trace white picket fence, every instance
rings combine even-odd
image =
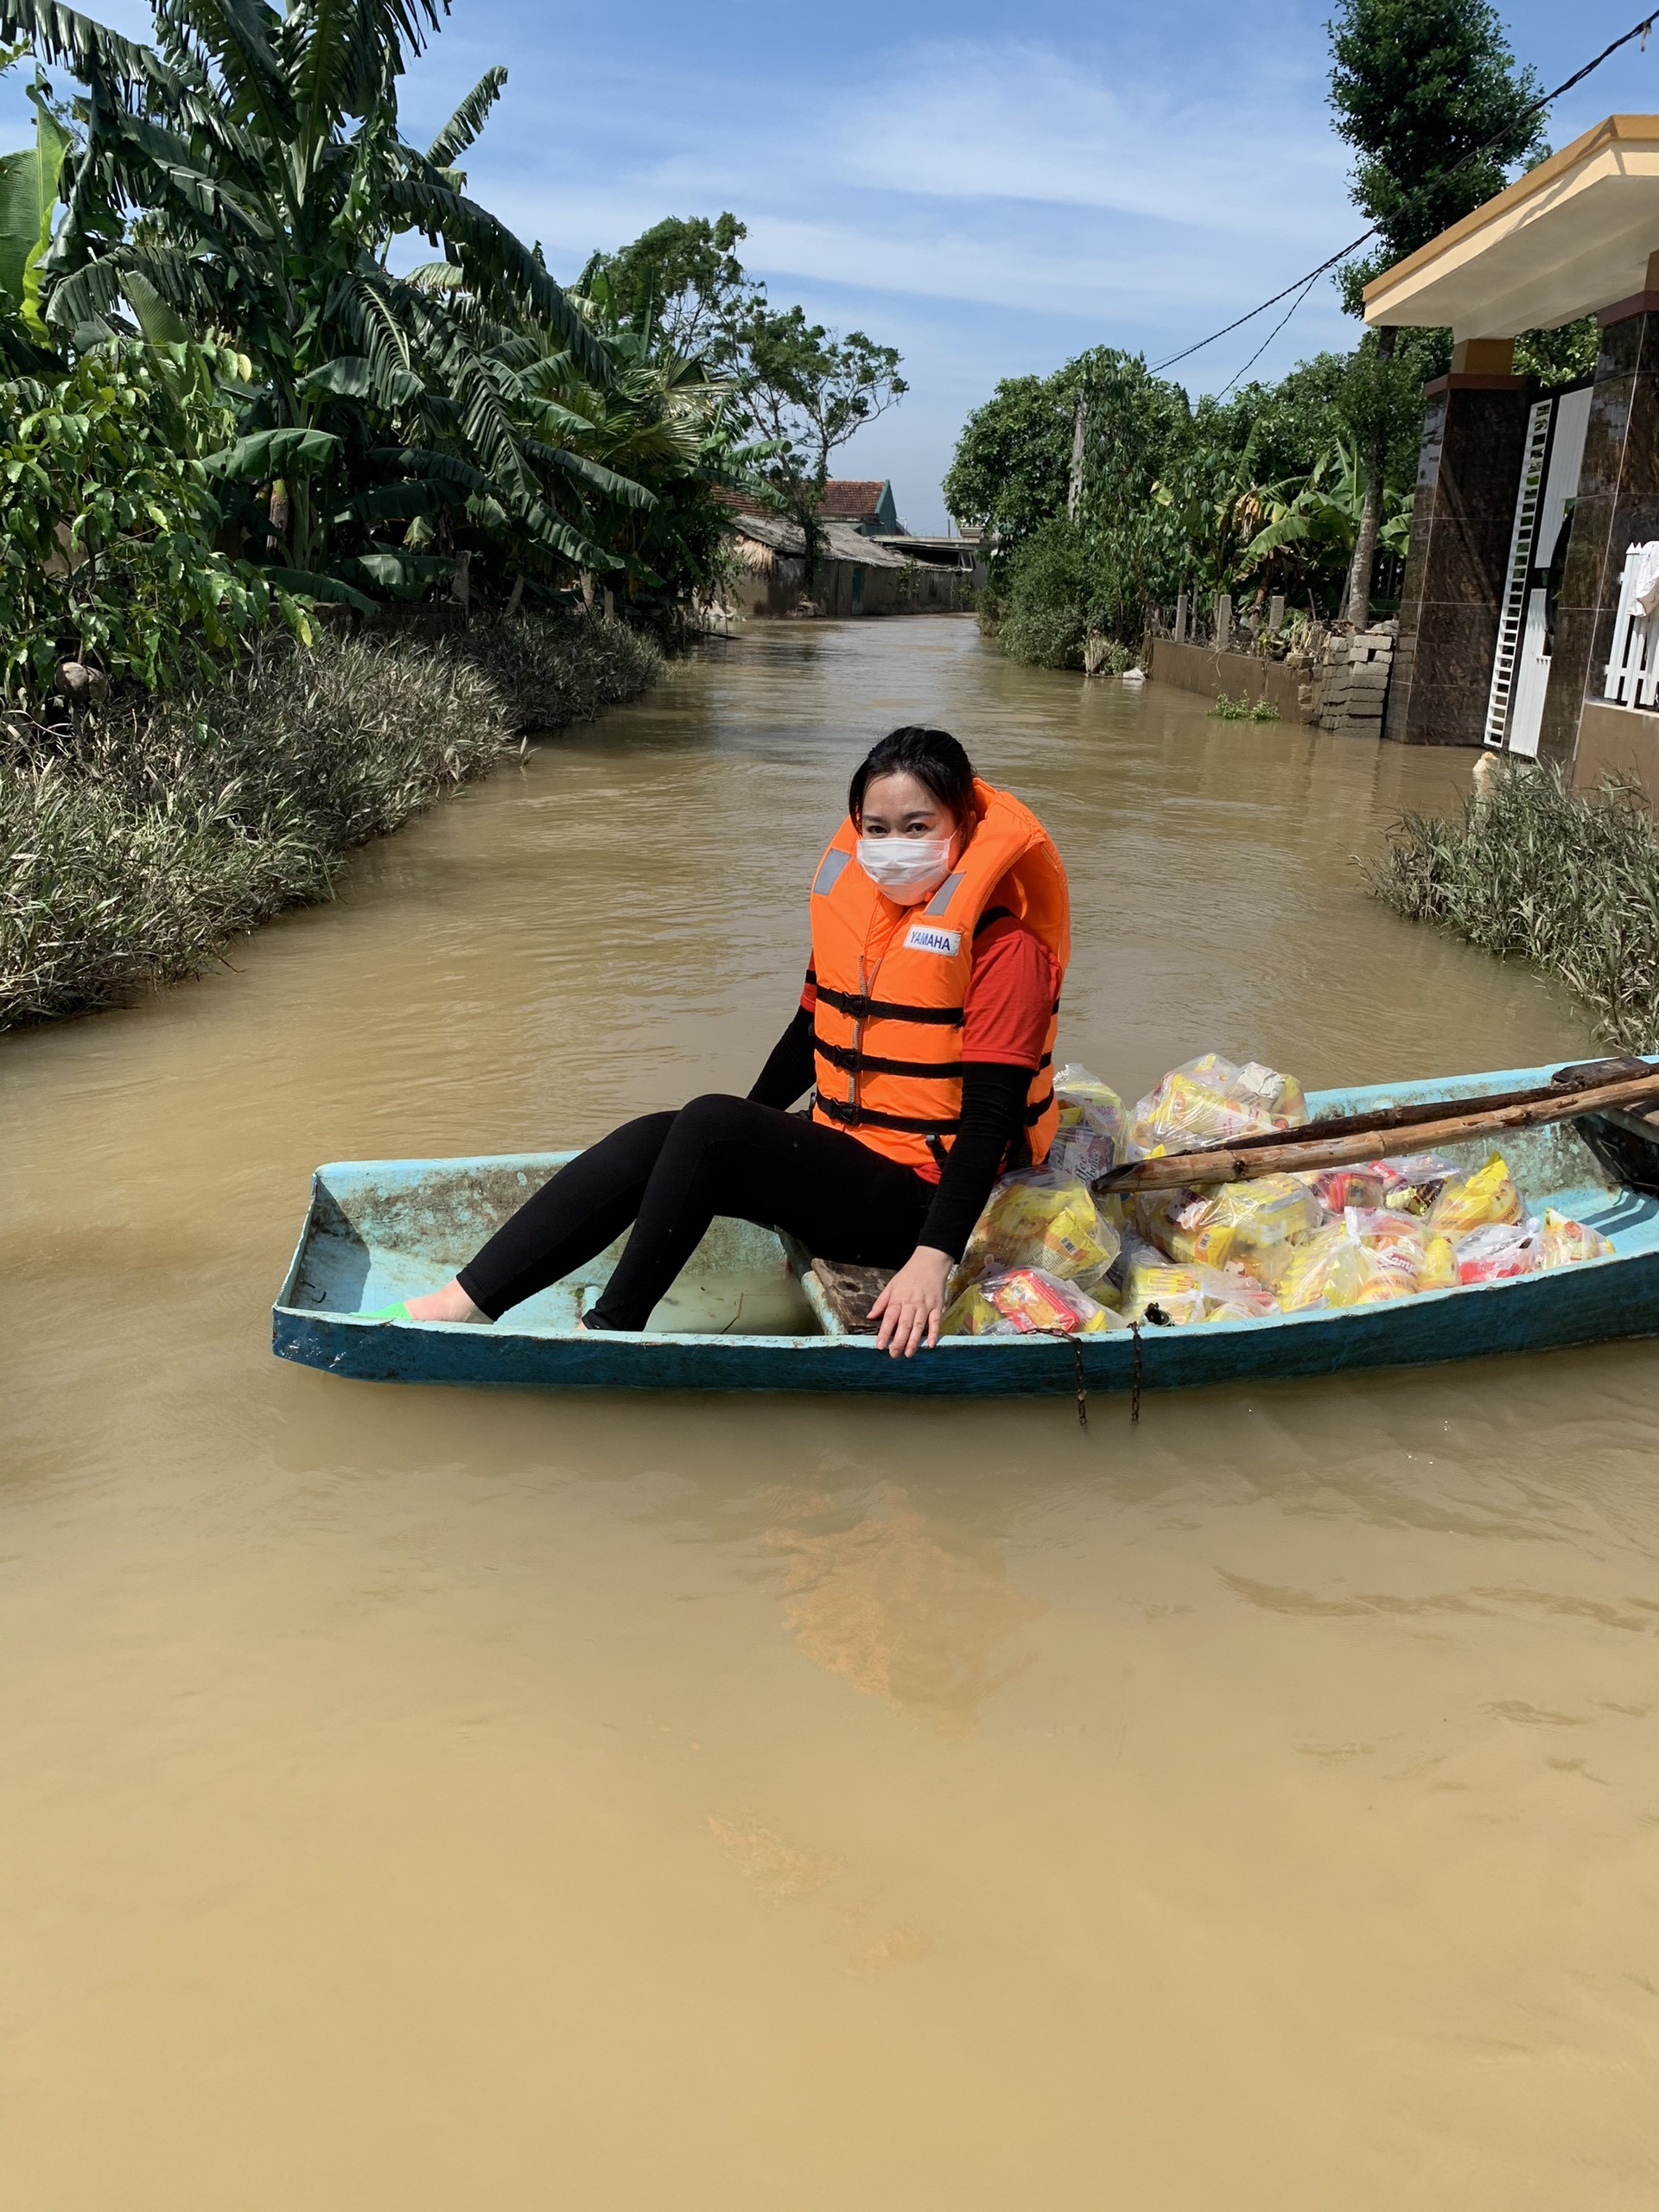
[[[1643,617],[1633,605],[1638,554],[1643,550],[1634,543],[1629,547],[1620,581],[1620,594],[1613,632],[1611,653],[1605,672],[1604,697],[1624,705],[1643,709],[1659,707],[1659,614]]]

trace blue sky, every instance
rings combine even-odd
[[[899,409],[861,433],[836,463],[841,473],[889,476],[910,528],[943,527],[938,485],[963,418],[1005,375],[1048,372],[1087,345],[1109,342],[1160,360],[1277,289],[1362,228],[1346,197],[1347,151],[1332,132],[1325,105],[1327,1],[1268,0],[1248,11],[1211,0],[1154,11],[1139,0],[1029,0],[1017,11],[963,0],[858,11],[840,39],[823,11],[733,0],[718,9],[651,0],[602,11],[552,9],[534,0],[458,0],[449,27],[410,74],[404,107],[411,137],[432,132],[486,67],[505,62],[511,80],[486,137],[467,159],[473,190],[571,275],[593,247],[617,245],[664,214],[736,213],[750,227],[744,257],[775,298],[900,347],[912,391]],[[1638,0],[1527,1],[1503,10],[1517,54],[1553,85],[1630,26]],[[1643,55],[1629,48],[1551,113],[1556,146],[1610,111],[1659,111],[1659,36]],[[1332,286],[1322,282],[1252,372],[1270,376],[1321,347],[1353,342]],[[1225,385],[1270,329],[1276,312],[1173,371],[1193,393]],[[21,71],[0,86],[0,144],[22,143]],[[89,13],[142,36],[149,10],[122,0]]]

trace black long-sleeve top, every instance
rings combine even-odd
[[[959,1260],[1012,1146],[1023,1131],[1025,1108],[1034,1069],[1001,1062],[964,1062],[959,1129],[947,1156],[917,1242]],[[815,1075],[812,1012],[801,1007],[775,1046],[748,1096],[753,1102],[786,1110],[811,1086]]]

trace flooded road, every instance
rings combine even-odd
[[[131,1011],[0,1039],[5,1395],[0,1408],[0,2201],[50,2212],[417,2212],[566,2203],[600,2212],[1452,2212],[1648,2208],[1659,2179],[1659,1354],[1643,1344],[1243,1390],[1096,1402],[1086,1437],[1067,1404],[486,1395],[350,1384],[270,1359],[268,1316],[319,1160],[552,1147],[709,1088],[747,1089],[799,988],[807,880],[862,747],[895,721],[938,720],[1044,815],[1071,868],[1077,933],[1061,1045],[1132,1096],[1199,1049],[1262,1056],[1313,1084],[1516,1065],[1581,1051],[1590,1033],[1565,995],[1367,900],[1351,861],[1396,809],[1447,798],[1468,761],[1205,718],[1200,699],[1011,668],[958,620],[757,630],[359,858],[340,904],[288,918],[238,949],[235,969]]]

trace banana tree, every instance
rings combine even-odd
[[[622,508],[609,501],[594,512],[595,531],[624,557],[623,590],[635,605],[658,620],[669,615],[668,600],[709,598],[723,581],[734,514],[722,491],[759,488],[758,470],[778,453],[774,442],[747,441],[744,436],[740,381],[715,365],[709,348],[677,344],[660,326],[649,296],[625,320],[619,315],[609,273],[591,263],[571,296],[605,344],[613,365],[613,378],[602,387],[584,376],[569,351],[549,348],[524,374],[527,406],[552,408],[547,425],[575,450],[626,479],[647,485],[656,495],[650,507]]]
[[[0,344],[14,368],[32,370],[40,365],[40,350],[49,345],[49,334],[40,314],[41,263],[51,243],[54,218],[59,201],[59,179],[71,138],[48,105],[39,71],[28,92],[36,114],[35,146],[0,156],[0,301],[15,313],[29,343],[21,355],[15,339],[9,346],[0,327]]]
[[[187,331],[231,343],[253,364],[236,440],[206,463],[225,489],[224,503],[285,585],[320,596],[364,600],[363,585],[417,586],[435,560],[404,544],[416,521],[435,522],[440,543],[450,516],[497,512],[524,542],[575,567],[612,568],[614,558],[582,528],[581,458],[525,436],[490,355],[490,329],[532,324],[550,333],[599,387],[611,380],[609,356],[533,251],[467,193],[459,162],[498,99],[506,72],[489,71],[424,152],[399,135],[397,91],[406,62],[440,27],[448,0],[292,0],[282,12],[261,0],[154,0],[154,44],[130,41],[55,0],[0,0],[0,34],[83,83],[86,141],[65,158],[67,212],[39,267],[47,326],[79,347],[125,327],[124,309],[152,337]],[[390,247],[408,232],[424,233],[458,277],[459,298],[451,300],[390,270]]]
[[[1333,448],[1304,479],[1279,486],[1265,505],[1265,519],[1245,547],[1238,564],[1239,575],[1270,577],[1274,586],[1292,589],[1323,576],[1328,580],[1351,565],[1365,511],[1368,477],[1353,444],[1339,436]],[[1412,505],[1410,495],[1384,492],[1376,543],[1386,550],[1403,554],[1408,539]]]

